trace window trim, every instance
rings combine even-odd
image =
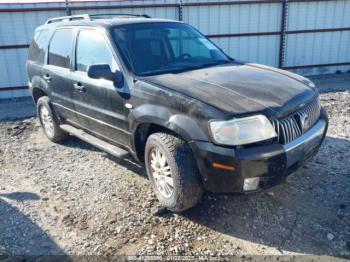
[[[121,67],[113,48],[112,47],[108,37],[107,36],[105,30],[99,28],[87,27],[78,27],[77,30],[75,37],[74,46],[73,51],[74,51],[73,55],[74,59],[72,66],[72,70],[73,72],[87,75],[87,72],[82,72],[84,71],[77,70],[77,51],[79,35],[80,35],[81,31],[94,31],[98,33],[103,38],[104,42],[108,48],[108,49],[111,54],[112,58],[117,66],[119,68],[115,69],[121,71]]]
[[[63,27],[58,27],[54,29],[52,33],[48,42],[46,55],[45,60],[46,65],[48,66],[52,66],[60,68],[67,70],[72,71],[72,64],[73,50],[76,39],[76,28],[71,26],[61,26]],[[68,29],[72,30],[73,40],[71,44],[70,51],[70,55],[71,59],[70,60],[69,66],[68,68],[51,64],[49,62],[49,58],[50,48],[53,38],[58,30],[66,30],[64,29]]]

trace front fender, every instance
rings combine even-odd
[[[136,108],[130,112],[129,117],[130,128],[131,132],[135,134],[137,129],[140,125],[145,123],[158,125],[168,129],[174,132],[180,136],[186,141],[199,140],[208,141],[207,135],[202,129],[198,123],[192,118],[186,115],[182,114],[178,112],[173,112],[168,108],[158,105],[146,104]]]

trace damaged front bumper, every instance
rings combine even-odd
[[[328,126],[328,118],[326,113],[322,108],[320,118],[313,127],[301,136],[286,145],[274,144],[245,148],[237,148],[217,146],[210,142],[196,141],[189,142],[194,153],[202,178],[203,184],[206,190],[213,192],[243,192],[265,188],[281,183],[287,176],[294,172],[308,160],[316,154],[326,134]],[[222,166],[231,168],[222,169],[215,167],[214,163],[218,163]]]

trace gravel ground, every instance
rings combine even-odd
[[[182,214],[176,214],[160,208],[148,182],[144,168],[131,159],[117,159],[73,137],[60,144],[51,143],[43,134],[36,118],[0,122],[0,255],[28,255],[41,256],[47,254],[86,255],[102,255],[106,256],[125,255],[206,255],[210,256],[231,255],[247,257],[259,255],[326,255],[335,258],[350,258],[350,85],[349,81],[337,89],[321,88],[321,102],[330,115],[330,125],[326,140],[314,160],[303,167],[285,183],[270,190],[248,195],[230,194],[206,194],[198,206]],[[321,79],[314,80],[323,83],[327,80]]]

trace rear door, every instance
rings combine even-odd
[[[42,70],[42,77],[49,87],[51,100],[56,112],[63,118],[75,122],[77,121],[77,116],[75,112],[74,101],[74,89],[71,83],[72,63],[72,59],[75,35],[75,30],[72,28],[58,28],[54,33],[49,44],[47,59],[47,63]]]
[[[75,59],[74,72],[72,75],[72,86],[75,87],[74,95],[79,123],[85,130],[112,142],[115,142],[120,145],[127,145],[130,133],[126,131],[126,121],[124,109],[123,88],[119,88],[115,87],[112,81],[101,79],[92,79],[88,77],[87,70],[90,65],[97,64],[108,64],[113,72],[119,69],[116,57],[112,49],[108,39],[102,29],[81,28],[77,35],[75,50]]]

